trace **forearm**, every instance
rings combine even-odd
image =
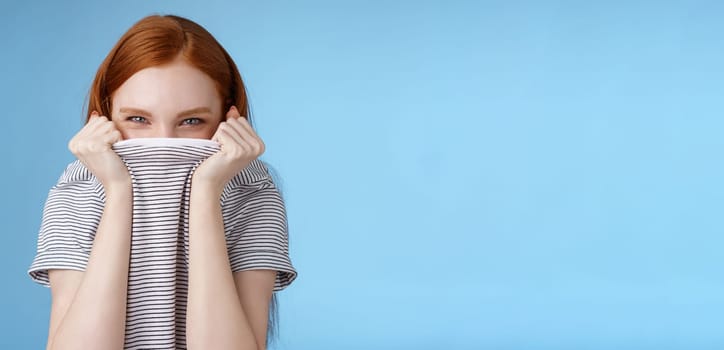
[[[250,349],[257,350],[256,342],[250,325],[243,310],[235,285],[228,256],[220,204],[220,191],[214,187],[201,184],[192,184],[189,212],[189,284],[186,327],[188,349]]]
[[[132,222],[132,190],[130,182],[107,187],[104,210],[94,240],[93,245],[82,280],[68,309],[49,343],[49,349],[122,349],[124,342],[128,275]]]

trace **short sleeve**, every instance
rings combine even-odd
[[[225,194],[222,198],[222,213],[225,227],[228,253],[232,271],[236,272],[245,270],[268,269],[277,270],[277,275],[273,291],[279,291],[290,285],[297,275],[289,256],[289,241],[285,206],[282,197],[270,177],[250,185],[241,185],[226,189]]]
[[[49,286],[48,269],[66,269],[84,271],[90,254],[96,231],[100,221],[104,206],[102,194],[99,190],[99,183],[90,178],[78,179],[79,172],[72,173],[79,167],[77,163],[68,167],[56,185],[51,188],[44,205],[37,244],[37,250],[28,272],[32,280],[44,286]]]

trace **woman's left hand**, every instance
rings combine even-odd
[[[236,107],[232,106],[227,113],[226,121],[221,122],[211,140],[218,142],[221,146],[220,150],[201,163],[194,172],[192,179],[192,185],[210,186],[220,194],[230,180],[264,152],[265,145],[245,118],[241,117]]]

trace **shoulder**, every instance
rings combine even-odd
[[[93,174],[78,160],[76,160],[67,165],[65,169],[58,179],[58,185],[64,184],[84,182],[96,182],[97,180]]]
[[[104,196],[103,186],[91,172],[79,160],[75,160],[66,166],[64,170],[50,190],[51,195],[65,197],[69,196],[76,197],[82,194],[91,195],[101,198]]]
[[[229,181],[224,190],[222,197],[222,202],[229,204],[233,203],[238,204],[246,203],[250,201],[255,202],[259,201],[266,202],[282,202],[281,196],[268,165],[261,160],[255,159],[243,170]]]
[[[229,190],[237,188],[255,188],[267,184],[273,184],[273,179],[266,164],[261,160],[255,158],[249,165],[230,180],[226,187]]]

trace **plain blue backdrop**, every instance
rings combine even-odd
[[[44,199],[66,164],[73,160],[66,144],[81,126],[82,108],[97,67],[122,33],[140,18],[151,13],[178,14],[200,22],[225,46],[238,64],[248,88],[258,133],[268,146],[263,158],[278,171],[289,214],[291,257],[300,277],[280,294],[280,349],[724,349],[724,237],[724,137],[724,6],[718,1],[325,1],[208,1],[3,1],[0,7],[0,95],[3,110],[1,231],[0,349],[43,349],[50,303],[49,290],[33,283],[25,273],[33,257]]]

